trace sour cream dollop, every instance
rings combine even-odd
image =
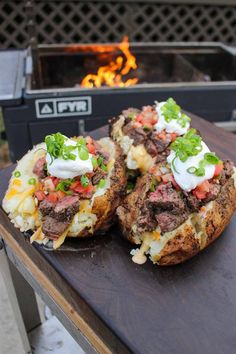
[[[64,179],[73,178],[77,176],[83,175],[87,173],[91,173],[93,171],[92,158],[91,160],[92,156],[93,155],[89,154],[89,158],[86,160],[81,160],[79,156],[79,153],[77,148],[75,148],[72,152],[72,153],[77,156],[75,160],[65,160],[61,157],[56,158],[52,160],[52,159],[49,153],[46,154],[46,159],[48,172],[53,176]],[[65,145],[70,145],[75,146],[76,142],[70,139],[65,140]]]
[[[171,151],[171,152],[167,159],[168,163],[171,165],[171,169],[174,176],[175,180],[180,187],[185,191],[189,192],[205,181],[212,178],[215,172],[215,165],[208,164],[204,167],[205,169],[205,176],[197,176],[188,172],[187,169],[193,166],[197,168],[200,161],[204,158],[204,154],[211,151],[204,142],[201,142],[202,147],[202,151],[198,155],[194,156],[188,158],[187,161],[183,162],[177,157],[174,162],[175,167],[179,174],[175,171],[172,165],[172,162],[175,157],[175,151]]]
[[[188,130],[190,126],[190,124],[188,121],[185,126],[186,127],[183,127],[178,123],[176,119],[172,119],[172,120],[168,122],[166,121],[164,116],[161,111],[162,106],[166,104],[166,102],[161,102],[156,105],[156,109],[158,116],[158,120],[156,124],[154,126],[154,130],[158,131],[156,132],[162,132],[160,131],[166,130],[167,133],[175,133],[179,135],[181,135],[185,134]]]

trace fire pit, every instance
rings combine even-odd
[[[186,109],[202,116],[211,121],[231,125],[236,116],[235,111],[236,77],[236,49],[219,44],[205,43],[143,43],[129,44],[126,36],[120,44],[51,45],[35,46],[24,51],[5,52],[9,59],[2,59],[0,69],[5,75],[5,82],[1,83],[0,91],[8,89],[11,96],[2,95],[2,106],[4,103],[4,116],[12,160],[15,160],[34,144],[42,140],[45,135],[58,129],[68,135],[80,134],[98,127],[106,123],[109,118],[117,114],[126,107],[133,106],[139,107],[172,96]],[[6,64],[8,69],[10,78],[6,74]],[[0,55],[0,63],[4,53],[3,51]]]

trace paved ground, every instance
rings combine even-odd
[[[8,300],[8,297],[1,273],[0,274],[0,354],[22,354],[24,353],[19,335],[15,322],[14,323],[13,313]]]
[[[46,317],[48,320],[43,322],[43,325],[33,330],[30,334],[30,341],[34,354],[85,354],[79,345],[75,341],[51,312],[49,308],[46,307]],[[0,274],[0,354],[25,354],[22,346],[21,341],[12,310],[8,299],[8,295],[5,286],[1,273]],[[44,320],[44,304],[39,297],[37,298],[41,320]]]

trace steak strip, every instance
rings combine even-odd
[[[55,239],[59,237],[67,228],[70,224],[74,216],[79,210],[79,196],[66,196],[61,200],[54,204],[46,200],[44,200],[40,203],[39,207],[42,217],[42,230],[45,235],[50,239]]]

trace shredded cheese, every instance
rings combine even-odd
[[[32,242],[37,241],[39,240],[42,241],[43,239],[42,227],[39,227],[30,238],[30,243],[34,243]]]
[[[54,250],[60,247],[64,242],[67,235],[69,231],[69,228],[67,228],[62,235],[60,235],[58,239],[53,241],[53,248]]]
[[[12,185],[15,186],[21,186],[22,185],[22,181],[19,179],[13,179],[12,181]]]

